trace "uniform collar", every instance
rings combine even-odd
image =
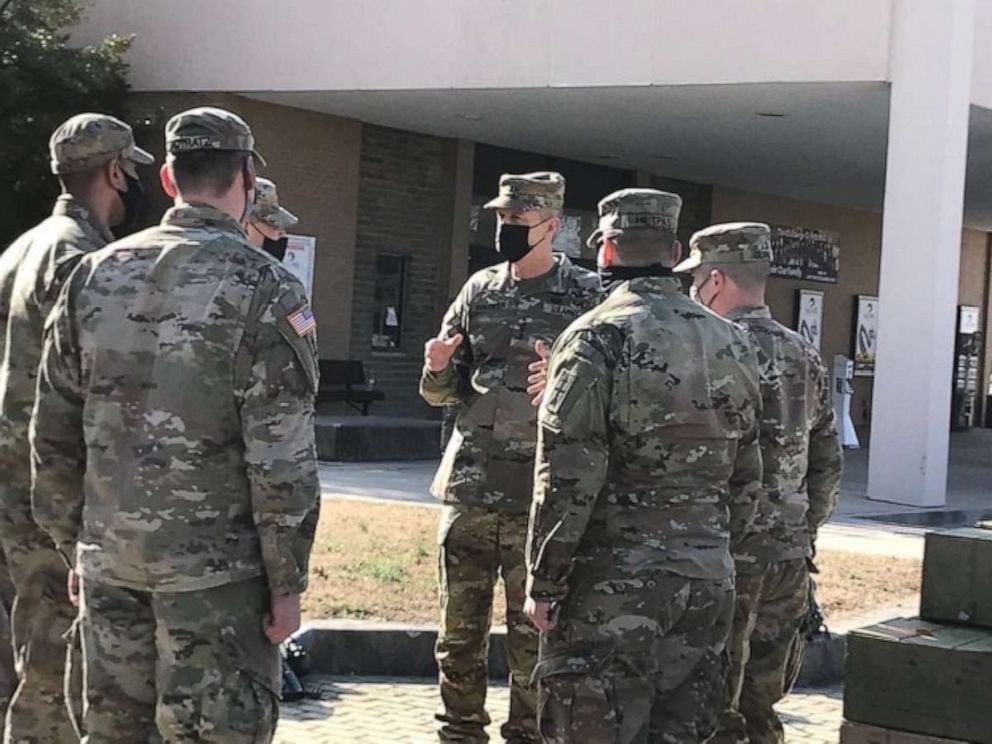
[[[499,269],[499,284],[504,287],[516,285],[546,285],[549,291],[557,293],[565,292],[567,288],[567,277],[572,264],[565,254],[553,253],[554,267],[542,277],[537,277],[526,279],[515,279],[512,274],[510,262],[504,262]]]
[[[86,226],[96,232],[101,238],[103,243],[113,242],[114,237],[109,228],[104,224],[79,200],[70,194],[62,194],[57,198],[51,215],[68,217]]]
[[[614,292],[622,288],[634,292],[642,293],[651,292],[669,294],[683,294],[683,289],[682,282],[676,277],[645,276],[618,282],[611,292]]]
[[[759,306],[748,306],[737,308],[726,315],[728,319],[734,321],[749,319],[771,319],[772,317],[770,310],[766,305]]]
[[[181,203],[167,210],[160,224],[184,227],[208,227],[212,229],[233,233],[244,239],[245,231],[241,224],[228,214],[210,205],[195,203]]]

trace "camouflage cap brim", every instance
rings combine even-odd
[[[155,157],[143,149],[133,145],[126,149],[118,151],[99,153],[87,158],[82,158],[67,162],[63,162],[55,160],[51,161],[51,173],[58,175],[85,170],[99,166],[109,162],[116,158],[120,159],[129,175],[137,178],[137,173],[134,166],[138,165],[145,166],[155,164]]]
[[[701,254],[697,251],[693,251],[687,259],[678,264],[672,269],[673,273],[687,273],[693,271],[702,265]]]
[[[146,166],[154,164],[155,160],[154,156],[145,150],[137,146],[134,146],[131,153],[127,157],[127,159],[138,165]]]
[[[299,223],[299,218],[295,215],[283,207],[279,208],[269,213],[254,218],[264,223],[277,229],[284,230],[294,227]]]
[[[504,209],[512,211],[527,211],[535,209],[535,207],[522,201],[518,200],[506,195],[499,195],[485,204],[482,208],[489,209]]]
[[[604,239],[615,237],[624,233],[624,230],[619,228],[611,228],[607,229],[603,228],[596,228],[590,235],[586,242],[587,246],[591,248],[598,248]]]
[[[603,238],[603,231],[597,227],[588,237],[586,243],[587,247],[592,248],[598,248]]]

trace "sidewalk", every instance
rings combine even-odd
[[[275,744],[427,744],[438,741],[433,717],[438,701],[435,681],[427,679],[311,677],[306,680],[308,689],[319,688],[322,699],[284,705]],[[793,693],[779,707],[787,726],[787,741],[797,744],[837,744],[841,718],[841,693],[839,687],[820,690],[803,690]],[[505,718],[508,705],[507,686],[490,686],[488,707],[494,722],[489,729],[491,741],[500,742],[499,725]]]

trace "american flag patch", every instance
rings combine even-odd
[[[315,330],[316,326],[315,318],[309,305],[304,306],[287,316],[288,322],[299,337],[303,337]]]

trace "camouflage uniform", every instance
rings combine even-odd
[[[107,227],[73,196],[65,193],[57,199],[52,216],[19,238],[7,251],[17,266],[7,265],[2,283],[7,307],[0,372],[0,413],[4,430],[0,447],[0,479],[4,484],[0,500],[0,536],[16,592],[11,624],[20,682],[8,712],[7,739],[18,742],[77,741],[65,708],[63,681],[66,657],[65,635],[76,614],[66,595],[66,567],[55,551],[50,538],[35,523],[31,514],[29,424],[34,403],[38,365],[41,357],[44,323],[61,287],[81,257],[114,239]],[[130,126],[110,116],[81,113],[60,126],[50,140],[52,173],[67,174],[100,166],[117,157],[134,176],[134,165],[153,163],[152,156],[135,146]]]
[[[772,706],[787,694],[786,674],[790,653],[801,646],[798,641],[799,627],[807,611],[812,540],[836,504],[843,460],[837,437],[827,375],[817,351],[798,334],[773,320],[766,306],[737,308],[726,316],[747,330],[757,351],[763,402],[760,436],[763,465],[763,489],[752,531],[735,549],[737,593],[726,706],[717,735],[710,741],[725,744],[784,744],[784,729]],[[695,234],[691,240],[692,256],[677,269],[688,272],[711,263],[770,262],[770,228],[759,223],[733,223],[713,226]]]
[[[0,655],[0,726],[0,737],[4,728],[2,721],[18,683],[14,660],[10,620],[15,593],[7,562],[6,554],[0,549],[0,561],[3,565],[0,575],[2,592],[3,611],[0,615]],[[27,246],[23,243],[18,243],[7,248],[0,256],[0,351],[3,347],[3,340],[6,335],[7,320],[9,313],[9,300],[17,267]],[[0,453],[13,443],[5,434],[4,419],[0,417]],[[6,500],[9,481],[4,476],[0,481],[0,503]],[[0,530],[0,546],[4,532]]]
[[[5,554],[0,550],[0,738],[3,731],[3,720],[10,701],[16,689],[18,682],[13,653],[13,645],[10,621],[11,612],[15,595],[15,591],[8,568]]]
[[[528,365],[538,359],[533,347],[539,339],[550,347],[562,329],[598,300],[599,280],[596,275],[572,265],[565,256],[556,255],[554,268],[546,276],[522,280],[514,278],[509,262],[482,270],[468,280],[445,315],[439,336],[446,339],[461,332],[465,338],[446,370],[437,374],[424,370],[420,394],[433,406],[458,406],[456,420],[431,492],[445,501],[439,528],[439,582],[441,601],[441,627],[436,652],[443,709],[438,715],[441,741],[483,742],[489,718],[485,710],[488,641],[495,579],[503,578],[506,594],[511,697],[509,720],[501,731],[509,742],[536,742],[535,695],[529,680],[537,657],[538,633],[523,614],[526,573],[524,551],[536,442],[536,411],[527,392]],[[558,174],[533,174],[525,176],[502,176],[499,196],[486,206],[519,210],[562,207],[564,182]]]
[[[50,318],[31,433],[35,469],[33,512],[68,562],[73,556],[82,578],[81,628],[85,663],[85,742],[119,742],[123,731],[134,741],[255,743],[272,739],[280,679],[278,649],[261,634],[271,595],[303,592],[318,506],[313,413],[317,368],[313,317],[299,281],[267,255],[247,244],[240,222],[211,206],[178,202],[158,225],[84,257],[62,292]],[[198,109],[176,115],[166,127],[166,149],[171,153],[203,149],[250,151],[254,142],[246,123],[218,109]]]
[[[672,272],[660,266],[614,285],[606,301],[571,325],[553,349],[547,392],[540,413],[535,489],[528,543],[529,595],[558,608],[557,626],[543,636],[538,667],[540,728],[545,742],[694,744],[705,740],[715,728],[722,697],[733,602],[732,537],[744,535],[753,516],[761,474],[757,434],[760,399],[754,351],[742,330],[686,298]],[[642,188],[615,192],[600,203],[601,227],[592,240],[633,229],[661,229],[674,238],[681,201],[677,195]]]

